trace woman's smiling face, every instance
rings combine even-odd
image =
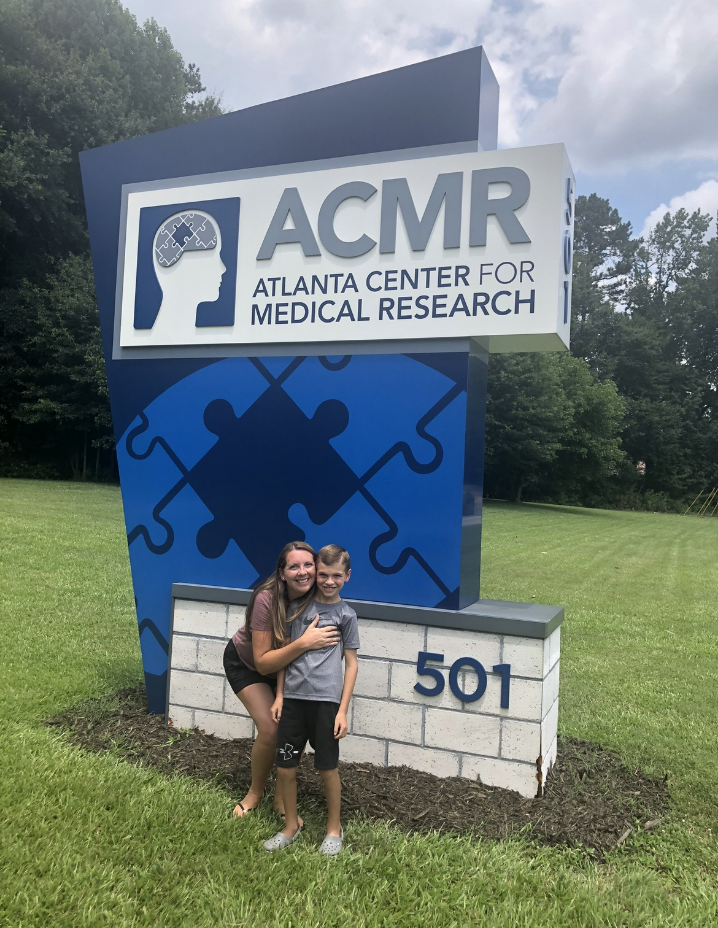
[[[299,598],[309,591],[315,581],[316,570],[313,556],[310,552],[303,550],[293,550],[288,553],[285,567],[279,571],[281,579],[286,582],[288,599],[293,600]]]

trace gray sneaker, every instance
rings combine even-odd
[[[268,852],[281,850],[291,845],[298,840],[301,834],[303,826],[300,825],[293,836],[287,836],[281,831],[271,838],[263,843],[264,850]]]
[[[340,836],[325,835],[324,839],[319,849],[321,853],[327,856],[335,856],[339,854],[342,849],[344,836],[342,827]]]

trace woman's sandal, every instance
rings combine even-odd
[[[256,810],[261,802],[262,797],[260,796],[256,807],[246,808],[240,800],[237,804],[231,814],[231,818],[238,818],[240,819],[248,815]],[[236,811],[241,808],[241,812]]]

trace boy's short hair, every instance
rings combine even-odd
[[[320,561],[328,566],[333,566],[340,563],[345,573],[349,571],[351,566],[350,556],[345,548],[339,545],[334,544],[330,544],[321,548],[316,555],[316,561]]]

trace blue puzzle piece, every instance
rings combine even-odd
[[[233,587],[248,588],[258,579],[256,572],[234,541],[230,543],[220,558],[210,559],[203,557],[197,548],[196,537],[200,528],[211,517],[211,513],[188,485],[183,487],[162,513],[174,529],[174,543],[169,551],[163,554],[152,553],[142,537],[136,537],[129,547],[130,561],[141,639],[145,672],[158,676],[167,671],[167,656],[161,642],[167,645],[169,640],[172,582],[181,582]]]
[[[321,402],[331,398],[340,400],[349,410],[349,424],[345,431],[331,440],[331,444],[358,476],[364,476],[396,443],[405,443],[407,453],[422,465],[429,465],[437,459],[437,446],[417,431],[417,425],[425,414],[455,386],[451,379],[419,362],[402,355],[356,355],[341,359],[308,357],[284,382],[284,389],[310,418]]]
[[[444,598],[445,593],[414,558],[409,558],[399,571],[389,574],[380,572],[372,565],[369,555],[371,544],[376,537],[387,530],[387,524],[359,491],[337,512],[325,522],[318,525],[312,522],[304,506],[296,504],[289,509],[289,517],[305,534],[306,541],[317,550],[325,544],[334,543],[347,547],[352,559],[352,574],[349,584],[345,589],[345,595],[350,598],[428,606],[434,606]]]
[[[286,543],[296,537],[296,530],[287,517],[288,508],[297,501],[306,504],[312,518],[322,522],[336,511],[357,491],[358,479],[329,442],[346,427],[348,415],[343,403],[331,399],[321,403],[310,420],[277,383],[273,384],[243,416],[237,417],[227,402],[217,399],[207,406],[204,417],[205,427],[218,437],[216,444],[190,472],[187,480],[215,517],[201,528],[197,538],[198,548],[208,559],[221,555],[230,539],[236,541],[261,576],[268,575],[276,563],[277,554]]]
[[[121,482],[125,522],[129,540],[142,534],[150,546],[156,549],[162,549],[172,544],[172,529],[161,514],[162,503],[183,478],[182,464],[159,442],[147,446],[142,456],[133,450],[134,437],[147,428],[147,420],[137,416],[117,446],[118,467]]]
[[[149,423],[148,428],[134,439],[133,450],[140,454],[146,451],[152,441],[161,436],[188,471],[207,453],[217,440],[217,436],[205,429],[203,418],[207,404],[214,399],[223,399],[229,402],[238,417],[251,407],[270,384],[247,358],[229,358],[210,365],[185,378],[163,393],[147,406],[144,413]]]
[[[394,457],[366,483],[366,488],[396,527],[396,534],[376,539],[374,555],[379,564],[387,568],[400,567],[404,559],[411,554],[427,564],[449,592],[459,588],[460,577],[462,490],[464,458],[464,427],[466,411],[466,394],[462,392],[427,425],[427,430],[439,440],[442,450],[441,465],[430,473],[419,474],[408,468],[401,457]]]

